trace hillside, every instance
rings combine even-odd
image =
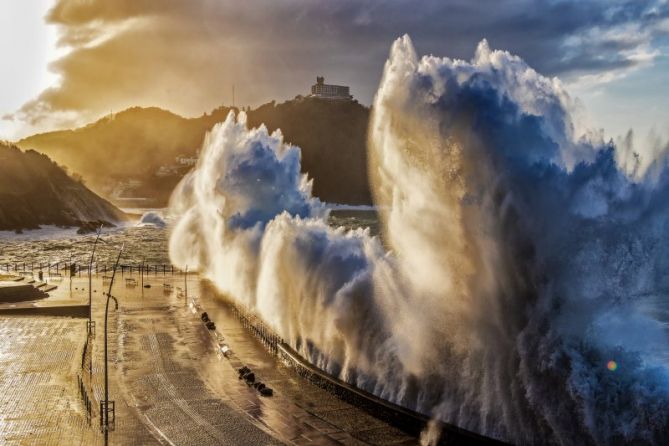
[[[14,146],[0,143],[0,230],[36,229],[43,225],[77,226],[86,231],[100,224],[111,225],[126,218],[125,214],[110,203],[90,191],[83,183],[72,178],[60,167],[46,156],[33,151],[24,152]]]
[[[185,118],[158,108],[144,108],[134,107],[78,129],[52,132],[34,135],[17,142],[20,147],[45,153],[74,172],[81,174],[87,183],[97,192],[119,202],[128,197],[148,197],[152,199],[147,205],[154,206],[165,205],[173,188],[190,168],[189,164],[182,164],[176,159],[196,156],[206,132],[215,124],[224,120],[231,108],[222,107],[196,118]],[[355,102],[330,102],[306,98],[298,98],[278,105],[272,102],[251,110],[247,110],[249,124],[255,126],[264,123],[271,131],[280,127],[287,141],[302,148],[302,167],[314,180],[314,194],[325,201],[338,203],[359,204],[371,203],[366,166],[366,134],[369,115],[369,109]]]
[[[179,178],[162,177],[154,178],[154,174],[162,165],[173,164],[176,156],[191,154],[200,146],[207,127],[201,119],[190,120],[158,108],[131,108],[110,117],[106,117],[84,127],[72,130],[58,131],[34,135],[16,143],[23,149],[31,149],[46,154],[60,164],[66,165],[72,171],[82,175],[89,186],[98,193],[107,197],[111,197],[118,185],[129,180],[142,180],[145,190],[136,192],[150,196],[159,195],[164,187],[170,189],[177,183]]]
[[[302,169],[314,179],[314,195],[327,202],[353,204],[372,204],[368,180],[366,143],[369,109],[355,102],[333,102],[304,98],[276,105],[272,103],[264,105],[248,113],[249,126],[257,126],[264,123],[270,131],[280,128],[287,141],[302,148]]]

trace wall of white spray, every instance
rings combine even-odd
[[[669,302],[669,173],[664,152],[630,167],[629,156],[575,125],[572,102],[557,80],[542,77],[514,55],[489,49],[482,41],[472,62],[432,57],[417,58],[408,36],[395,41],[374,105],[369,138],[370,170],[391,253],[363,230],[348,232],[327,227],[325,207],[311,195],[310,181],[300,174],[299,149],[283,143],[281,133],[246,128],[245,115],[231,116],[208,135],[198,165],[174,191],[169,212],[176,218],[169,245],[174,264],[195,266],[225,293],[254,309],[308,359],[325,370],[378,395],[469,429],[522,444],[551,443],[605,444],[643,439],[658,445],[669,440],[669,339],[667,330]],[[615,374],[605,367],[611,359],[620,364]]]

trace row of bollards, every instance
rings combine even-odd
[[[204,322],[207,329],[211,330],[215,330],[216,326],[214,322],[209,317],[207,312],[203,312],[201,315],[201,320]]]
[[[264,383],[257,379],[255,373],[253,373],[249,367],[243,366],[242,368],[238,369],[239,379],[244,381],[247,385],[254,388],[263,396],[268,397],[273,395],[273,389],[269,387]],[[215,323],[210,318],[207,312],[203,312],[200,317],[208,329],[212,331],[216,329]],[[224,343],[221,351],[225,357],[229,357],[229,347]],[[257,329],[256,335],[261,334],[261,329]],[[268,339],[269,339],[269,336],[264,336]]]
[[[417,435],[425,428],[426,419],[422,415],[383,400],[344,382],[313,365],[296,351],[285,343],[284,339],[278,335],[253,311],[241,304],[228,301],[232,314],[239,319],[243,327],[248,330],[255,336],[272,352],[277,355],[282,362],[290,366],[298,376],[321,388],[340,399],[358,407],[378,418],[387,421],[405,431]],[[250,367],[244,365],[237,369],[239,379],[244,381],[249,387],[253,387],[263,396],[273,396],[273,390],[263,383]],[[221,350],[227,357],[227,344],[222,344]],[[203,321],[209,318],[205,311],[201,316]]]
[[[263,343],[267,349],[277,355],[281,355],[282,359],[292,365],[296,373],[301,377],[313,383],[334,395],[343,398],[347,393],[346,389],[340,386],[336,385],[333,381],[325,379],[319,379],[319,375],[312,370],[304,366],[296,359],[282,355],[278,345],[285,344],[285,340],[278,335],[259,317],[251,310],[240,304],[230,302],[232,312],[241,322],[243,327],[247,329]],[[251,371],[245,366],[238,370],[241,379],[246,379],[246,377]],[[247,384],[253,385],[254,383],[247,380]]]
[[[262,396],[273,396],[273,389],[267,386],[256,378],[255,374],[248,366],[244,366],[238,369],[239,379],[245,381],[247,385],[254,387]]]

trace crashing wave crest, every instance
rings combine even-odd
[[[304,356],[323,369],[384,398],[478,432],[519,443],[608,444],[642,439],[659,445],[669,440],[668,268],[669,264],[669,171],[662,157],[645,173],[636,169],[632,175],[618,165],[615,146],[578,129],[571,100],[558,81],[542,77],[517,57],[480,45],[472,62],[430,57],[418,59],[407,36],[394,43],[374,105],[369,144],[375,199],[382,215],[389,252],[364,230],[347,231],[327,227],[327,209],[311,195],[311,184],[300,172],[299,149],[285,144],[279,131],[270,135],[264,127],[248,130],[243,113],[216,126],[207,137],[199,163],[174,192],[169,210],[176,218],[170,241],[170,254],[174,264],[198,268],[224,292],[253,309]]]

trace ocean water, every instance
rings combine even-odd
[[[328,217],[328,223],[332,228],[342,227],[348,230],[352,230],[360,228],[368,228],[371,236],[377,236],[381,237],[381,228],[378,213],[373,210],[331,210]]]
[[[394,43],[374,105],[370,128],[369,160],[375,203],[381,215],[328,213],[328,206],[312,195],[312,183],[301,173],[299,148],[285,143],[280,132],[269,133],[265,127],[248,128],[245,113],[231,114],[207,135],[198,164],[175,189],[170,205],[171,229],[121,228],[105,234],[100,258],[109,261],[120,242],[128,243],[128,262],[170,260],[179,267],[195,268],[221,291],[251,309],[314,365],[375,395],[470,430],[517,444],[669,444],[669,276],[669,152],[640,164],[627,162],[636,156],[580,126],[577,106],[558,80],[541,76],[521,59],[504,51],[492,51],[483,40],[471,61],[417,55],[407,35]],[[43,240],[8,236],[0,257],[32,259],[49,251],[54,258],[86,257],[93,237],[51,236]]]
[[[476,432],[518,444],[669,444],[669,331],[667,326],[669,249],[669,152],[640,164],[627,163],[629,149],[604,140],[601,134],[582,128],[577,106],[558,80],[540,75],[517,56],[490,48],[483,40],[470,62],[432,56],[418,57],[407,35],[394,43],[374,104],[369,131],[368,157],[373,193],[383,229],[383,241],[370,230],[333,230],[325,205],[312,195],[311,181],[301,173],[299,148],[285,143],[281,133],[248,127],[245,114],[230,115],[206,136],[198,164],[174,190],[169,213],[175,216],[168,245],[174,265],[195,265],[217,288],[252,310],[314,365],[382,398]]]
[[[76,235],[76,229],[71,230],[54,228],[46,228],[41,230],[27,231],[20,235],[5,232],[0,234],[0,267],[5,268],[7,264],[22,263],[40,263],[53,265],[59,262],[70,262],[88,264],[96,234]],[[111,265],[115,260],[119,249],[123,244],[124,248],[120,263],[125,264],[138,264],[143,261],[149,264],[169,264],[169,258],[167,254],[167,231],[161,228],[126,226],[110,229],[105,229],[102,234],[96,250],[97,263]]]
[[[0,268],[5,270],[9,264],[12,270],[17,263],[20,270],[25,262],[27,268],[32,264],[37,268],[40,263],[54,265],[59,262],[72,262],[88,264],[93,244],[96,237],[95,234],[78,235],[75,228],[45,227],[39,230],[26,231],[22,234],[16,234],[11,231],[0,231]],[[111,265],[115,260],[120,246],[124,244],[124,252],[119,263],[136,265],[143,262],[150,265],[169,265],[168,245],[169,229],[150,225],[146,226],[127,225],[114,228],[105,228],[101,236],[101,240],[96,249],[97,263]],[[379,220],[375,210],[330,210],[329,224],[333,227],[342,227],[346,230],[361,228],[369,228],[371,235],[379,235]],[[153,211],[142,209],[126,209],[128,213],[143,214]]]

